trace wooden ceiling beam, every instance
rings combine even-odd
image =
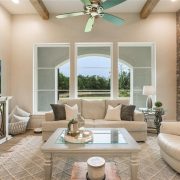
[[[140,18],[144,19],[148,17],[151,13],[152,11],[160,0],[147,0],[145,4],[140,13]]]
[[[47,9],[42,0],[30,0],[31,3],[38,13],[44,20],[48,20],[49,18],[49,13]]]

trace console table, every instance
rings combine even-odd
[[[8,124],[10,123],[8,121],[9,117],[8,119],[9,107],[9,100],[13,98],[9,96],[6,97],[0,97],[0,144],[1,144],[10,139],[11,139],[11,135],[10,137],[9,132]]]

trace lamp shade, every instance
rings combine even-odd
[[[155,94],[155,88],[152,86],[143,86],[143,95],[148,95],[146,96],[153,95]]]

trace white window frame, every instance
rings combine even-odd
[[[151,77],[152,85],[155,89],[156,92],[156,86],[157,82],[156,81],[156,44],[153,42],[118,42],[118,59],[119,57],[119,47],[150,47],[151,49]],[[130,98],[130,103],[134,104],[133,103],[133,86],[132,84],[134,83],[129,83],[131,84],[130,87],[131,87],[130,94],[131,95]],[[153,96],[153,100],[155,103],[156,99],[156,95]],[[133,77],[131,77],[131,81],[133,82]],[[140,68],[144,68],[143,67],[140,67]],[[144,67],[145,68],[146,68],[148,67]],[[119,83],[118,86],[119,88]],[[138,68],[137,66],[136,68]]]
[[[133,67],[129,64],[124,61],[125,60],[119,59],[118,58],[118,63],[122,62],[120,63],[124,64],[129,67],[130,71],[130,102],[132,105],[133,101],[133,82],[132,84],[133,80]],[[118,92],[119,90],[119,70],[118,72]],[[120,97],[118,93],[118,97],[121,98],[121,95]]]
[[[38,69],[44,69],[42,68],[44,67],[38,68],[38,51],[37,51],[39,47],[69,47],[69,52],[70,50],[70,43],[37,43],[39,44],[34,44],[33,49],[33,114],[38,115],[42,115],[46,113],[46,111],[42,112],[39,112],[38,109],[37,104],[38,106],[38,97],[37,93],[39,89],[38,88]],[[56,104],[58,100],[57,99],[57,93],[55,93],[55,102]],[[55,84],[55,89],[53,91],[57,92],[57,87],[56,87],[57,85]],[[45,69],[52,69],[52,68],[43,68]],[[55,77],[55,80],[56,82],[57,78],[57,77]],[[55,71],[55,76],[56,76],[57,73]],[[47,88],[47,91],[51,91],[53,90],[48,90]],[[53,68],[54,69],[56,70],[56,67]],[[69,53],[69,57],[70,59],[70,55]]]
[[[44,43],[34,44],[33,51],[33,114],[40,115],[44,114],[46,112],[38,112],[37,109],[37,100],[38,75],[37,71],[38,69],[37,63],[38,59],[37,52],[38,47],[69,47],[70,70],[69,89],[69,98],[78,98],[77,77],[77,57],[78,47],[105,47],[109,46],[110,47],[111,67],[111,85],[110,90],[111,94],[110,98],[114,99],[121,98],[118,94],[119,87],[118,78],[118,71],[119,51],[119,47],[127,47],[131,46],[138,47],[151,47],[151,54],[152,80],[152,84],[155,88],[156,90],[156,46],[154,42],[84,42],[79,42],[75,43]],[[55,93],[55,100],[57,103],[57,93]],[[133,94],[133,87],[131,87],[131,94]],[[55,87],[55,91],[59,90],[57,89],[59,88]],[[156,96],[154,96],[154,100],[156,100]],[[55,80],[57,80],[57,77],[55,77]],[[57,75],[55,72],[55,76]],[[132,104],[132,99],[131,102]]]
[[[58,70],[61,66],[62,65],[66,64],[68,61],[70,64],[70,57],[67,61],[60,64],[55,67],[55,83],[56,81],[55,86],[55,90],[57,93],[55,95],[55,100],[58,101],[58,96],[59,92],[58,85]],[[70,89],[69,91],[69,98],[70,96]],[[69,84],[70,82],[70,76],[69,78]],[[70,69],[69,70],[70,72]]]
[[[110,80],[111,81],[110,88],[110,97],[108,98],[112,98],[113,96],[113,89],[112,91],[113,87],[113,43],[111,42],[90,42],[82,43],[78,42],[76,43],[75,44],[75,67],[74,65],[75,70],[74,73],[75,71],[74,77],[75,77],[74,81],[75,83],[75,87],[74,87],[76,91],[75,96],[72,98],[78,98],[78,88],[77,73],[77,66],[78,52],[78,48],[81,47],[108,47],[109,45],[110,49],[110,53],[111,65],[111,71],[110,75],[111,73]]]

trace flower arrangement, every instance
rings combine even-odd
[[[78,128],[78,121],[75,119],[73,119],[69,121],[68,126],[68,134],[72,136],[74,136],[78,134],[79,133]]]

